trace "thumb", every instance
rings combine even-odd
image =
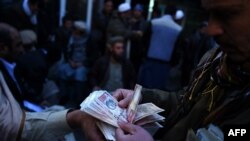
[[[118,141],[120,137],[121,138],[125,136],[125,135],[124,131],[120,128],[118,128],[117,127],[116,132],[115,136],[116,134],[116,138]]]
[[[136,126],[130,123],[120,122],[118,122],[118,124],[122,130],[126,133],[130,134],[134,134],[136,131]]]
[[[121,108],[125,108],[128,107],[128,106],[130,102],[130,98],[126,97],[126,98],[120,101],[118,102],[120,103],[118,103]]]

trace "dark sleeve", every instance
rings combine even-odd
[[[142,54],[145,59],[147,57],[147,53],[149,48],[152,31],[151,29],[152,25],[151,22],[147,22],[145,25],[145,28],[143,34],[144,32],[142,39],[143,43],[142,41],[142,48],[143,46],[142,50]]]
[[[107,58],[103,57],[99,59],[95,62],[95,63],[91,70],[90,75],[90,83],[92,87],[98,86],[102,85],[101,84],[104,79],[107,67],[108,67]]]
[[[98,60],[94,65],[90,72],[90,80],[89,78],[91,86],[93,87],[98,86],[98,70],[100,69],[99,66]]]
[[[169,117],[170,115],[174,114],[177,109],[178,104],[180,103],[181,95],[185,94],[184,93],[184,90],[181,90],[177,92],[168,92],[160,90],[154,89],[149,89],[143,88],[142,91],[142,103],[146,103],[151,102],[160,107],[161,109],[162,107],[165,111],[165,112],[161,114],[165,116],[165,117]]]
[[[127,63],[127,67],[124,69],[129,69],[127,70],[128,74],[128,76],[127,77],[129,85],[128,83],[128,89],[133,89],[135,85],[136,81],[136,75],[135,70],[133,65],[129,60]]]
[[[107,30],[108,37],[117,36],[117,35],[122,36],[124,36],[126,38],[130,38],[133,34],[133,32],[128,28],[124,27],[122,22],[120,21],[118,20],[120,19],[114,19],[110,21],[108,25]]]

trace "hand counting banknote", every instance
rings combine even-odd
[[[116,127],[118,127],[118,126],[117,122],[120,121],[128,122],[127,121],[126,109],[123,109],[118,106],[118,101],[111,95],[106,91],[96,91],[92,93],[81,103],[81,110],[102,121],[112,125]]]
[[[100,120],[96,123],[96,124],[107,140],[111,140],[115,141],[115,131],[118,126],[117,122],[120,121],[127,122],[131,122],[141,126],[145,126],[145,128],[151,127],[155,127],[159,128],[162,127],[158,122],[164,121],[165,118],[157,114],[163,111],[165,111],[164,110],[156,106],[152,103],[146,103],[139,105],[138,104],[140,100],[141,96],[141,85],[136,85],[135,90],[133,98],[129,105],[128,109],[124,109],[118,106],[118,102],[111,94],[106,91],[95,91],[90,94],[81,104],[81,110],[94,117]]]
[[[136,85],[134,91],[133,97],[128,107],[127,116],[128,114],[128,120],[131,124],[132,122],[133,124],[134,120],[136,113],[137,107],[141,98],[141,94],[142,86],[137,84]]]

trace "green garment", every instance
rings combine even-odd
[[[232,80],[229,74],[223,74],[226,78],[222,77],[217,74],[219,68],[225,65],[225,56],[219,49],[215,49],[205,55],[195,71],[192,83],[184,90],[175,93],[175,92],[170,93],[158,90],[143,89],[143,102],[152,102],[167,111],[163,114],[166,118],[164,128],[155,135],[155,138],[159,138],[165,141],[185,141],[186,136],[189,129],[197,130],[197,129],[205,127],[212,123],[218,126],[222,130],[229,125],[250,125],[250,82],[250,75],[243,75],[236,71],[231,71],[238,78],[233,80]]]

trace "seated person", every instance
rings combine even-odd
[[[134,87],[135,83],[135,72],[133,67],[130,61],[125,59],[124,56],[124,39],[119,36],[115,36],[117,37],[113,37],[108,41],[107,54],[98,60],[97,60],[91,72],[91,82],[94,90],[104,89],[108,91],[113,91],[117,89],[118,88],[126,88],[131,89]]]

